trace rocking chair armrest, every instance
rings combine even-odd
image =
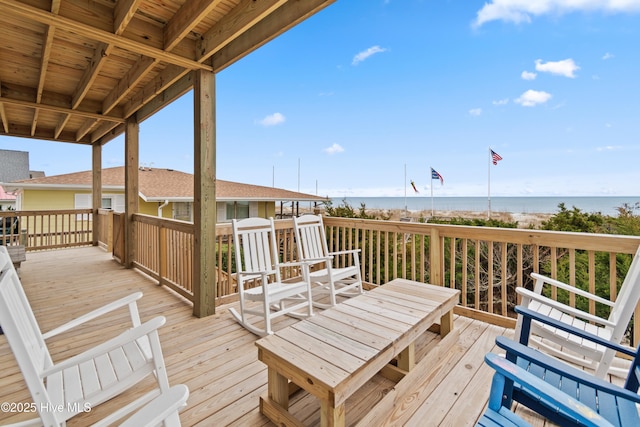
[[[129,329],[117,336],[92,348],[87,351],[71,357],[44,370],[41,374],[42,379],[71,367],[76,366],[84,362],[90,361],[99,356],[105,354],[126,344],[143,337],[158,329],[165,324],[166,320],[164,316],[158,316],[139,326]]]
[[[135,327],[140,325],[140,321],[136,301],[142,297],[142,292],[136,292],[127,296],[87,313],[43,334],[45,340],[54,336],[72,329],[87,322],[97,318],[105,314],[115,310],[129,305],[132,318],[132,326]]]
[[[349,250],[344,250],[332,252],[329,253],[329,255],[333,256],[347,254],[353,254],[360,253],[361,251],[361,249],[351,249]]]
[[[608,340],[581,329],[575,327],[569,324],[562,322],[550,317],[529,309],[523,306],[515,306],[515,312],[523,316],[523,321],[528,323],[533,320],[543,323],[592,342],[614,350],[632,357],[636,357],[638,353],[634,349]]]
[[[531,273],[531,277],[536,280],[541,280],[545,283],[553,286],[584,297],[594,301],[600,303],[607,305],[611,307],[615,304],[611,301],[598,296],[555,279],[536,273]]]
[[[318,263],[331,261],[333,258],[333,256],[325,256],[327,257],[311,258],[306,258],[302,261],[310,265],[312,265]]]
[[[552,402],[565,412],[579,421],[583,425],[598,427],[612,426],[612,424],[592,409],[568,395],[503,357],[493,353],[488,353],[485,357],[485,362],[496,371],[497,378],[494,376],[491,389],[489,407],[495,410],[499,409],[500,404],[504,391],[504,377],[519,384],[525,389],[530,390],[539,395],[545,400]]]
[[[597,323],[597,324],[611,327],[615,327],[616,325],[608,320],[578,309],[556,301],[544,296],[531,291],[525,288],[517,288],[516,291],[524,297],[534,300],[568,314],[579,318],[586,321]]]
[[[308,266],[313,264],[319,262],[319,260],[315,260],[304,259],[306,260],[297,261],[293,261],[281,263],[278,266],[281,268],[289,267],[304,266]]]

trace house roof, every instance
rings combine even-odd
[[[126,120],[135,116],[137,122],[141,122],[193,88],[192,71],[219,72],[335,1],[331,0],[133,0],[125,1],[103,0],[92,1],[70,0],[0,0],[0,40],[1,64],[0,135],[5,135],[91,145],[104,144],[124,132]]]
[[[139,180],[139,194],[145,201],[193,201],[194,189],[194,175],[172,169],[152,168],[140,168],[138,172]],[[327,198],[277,188],[220,180],[216,180],[216,200],[221,201],[304,201],[319,202],[327,200]],[[66,189],[87,190],[92,188],[92,170],[79,172],[24,180],[8,183],[0,183],[9,189],[52,189],[62,190]],[[125,167],[115,167],[102,169],[102,177],[103,191],[114,190],[124,190],[125,176]]]
[[[15,195],[7,193],[4,189],[3,186],[0,185],[0,201],[15,201],[16,197]]]

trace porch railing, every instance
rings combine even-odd
[[[640,244],[640,237],[517,229],[510,229],[335,218],[325,217],[329,247],[333,250],[360,248],[363,279],[370,286],[380,285],[397,277],[461,289],[461,303],[457,311],[467,316],[510,327],[514,325],[513,307],[518,303],[515,287],[531,285],[530,272],[542,272],[614,301],[632,256]],[[138,231],[139,242],[136,266],[192,300],[192,224],[135,214]],[[218,224],[216,231],[217,303],[224,303],[236,297],[236,284],[234,278],[233,241],[230,224]],[[282,261],[296,260],[296,253],[291,220],[277,220],[276,226]],[[562,296],[552,294],[552,298],[568,298],[568,304],[577,305],[576,295]],[[603,309],[590,304],[587,309],[593,313]],[[606,280],[605,286],[596,286],[597,279]],[[640,331],[636,331],[635,342],[640,338]],[[293,269],[289,276],[299,274]],[[337,258],[336,263],[345,261]]]
[[[377,286],[398,277],[461,289],[461,303],[457,310],[461,314],[505,326],[513,326],[513,306],[518,303],[515,287],[531,285],[530,272],[541,272],[611,300],[615,299],[632,257],[640,244],[640,237],[521,229],[511,229],[367,220],[324,217],[330,250],[360,248],[363,278],[368,286]],[[134,262],[135,266],[188,299],[193,300],[192,284],[194,227],[191,223],[135,214],[133,218],[138,238]],[[25,244],[27,250],[58,248],[91,244],[93,239],[91,210],[70,210],[66,211],[0,212],[0,220],[13,225],[0,232],[1,244]],[[216,228],[215,258],[217,305],[237,298],[231,224],[218,224]],[[100,211],[101,219],[97,239],[108,247],[109,235],[114,258],[124,259],[124,215]],[[291,219],[275,221],[282,261],[297,260]],[[565,295],[551,294],[552,298],[560,299],[572,305],[585,304],[573,294]],[[585,307],[589,312],[602,314],[603,308],[592,304]],[[634,342],[640,342],[640,327],[634,330]],[[286,277],[298,275],[297,270],[289,270]],[[108,225],[105,218],[114,218]],[[338,264],[345,260],[335,259]]]
[[[27,251],[91,245],[93,241],[93,221],[91,208],[83,210],[11,211],[0,212],[0,224],[4,225],[0,229],[0,244],[15,245],[19,244],[24,245]]]

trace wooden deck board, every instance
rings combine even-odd
[[[256,337],[244,329],[231,318],[226,306],[218,307],[215,315],[201,319],[193,317],[191,304],[165,288],[158,286],[141,273],[121,267],[99,248],[78,248],[64,250],[30,253],[28,260],[22,264],[21,276],[26,292],[42,330],[47,331],[85,312],[136,291],[145,293],[139,304],[141,319],[145,321],[159,315],[166,315],[167,323],[159,332],[171,384],[185,383],[190,389],[189,405],[180,413],[183,426],[273,426],[258,410],[259,396],[266,392],[267,375],[265,366],[257,360]],[[490,384],[491,370],[483,364],[483,355],[492,349],[496,334],[512,334],[509,330],[458,316],[455,326],[461,331],[459,341],[438,362],[428,380],[423,383],[384,419],[378,420],[379,425],[473,425],[486,406]],[[129,313],[124,310],[50,341],[53,359],[58,360],[79,352],[121,331]],[[0,336],[0,402],[30,401],[30,397],[4,336]],[[377,374],[373,379],[347,400],[347,425],[353,425],[363,418],[396,384]],[[291,399],[292,412],[309,425],[319,425],[319,403],[305,392],[300,390]],[[83,426],[120,404],[121,400],[115,399],[69,421],[68,426]],[[416,344],[417,359],[421,360],[440,340],[439,334],[428,332]],[[285,316],[273,324],[277,330],[298,321]],[[24,415],[0,413],[0,425],[18,418],[24,419]]]

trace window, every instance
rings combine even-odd
[[[227,213],[226,218],[227,220],[234,219],[242,219],[249,218],[250,214],[249,213],[249,202],[239,201],[241,202],[228,202],[226,205]]]
[[[185,221],[192,221],[192,203],[188,202],[173,202],[173,219]]]
[[[113,201],[111,197],[103,197],[101,203],[101,208],[106,209],[113,209],[112,204],[113,206]]]

